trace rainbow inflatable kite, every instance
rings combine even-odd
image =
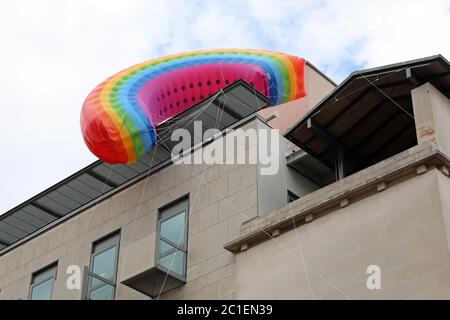
[[[116,74],[102,82],[90,93],[84,102],[81,114],[81,127],[84,140],[89,149],[101,159],[109,163],[118,163],[129,164],[134,162],[155,145],[157,139],[155,129],[160,123],[182,112],[241,78],[269,99],[272,106],[306,96],[304,74],[305,59],[277,52],[257,50],[221,49],[223,50],[197,51],[167,56],[138,64]]]

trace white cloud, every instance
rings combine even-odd
[[[305,57],[336,80],[340,80],[357,66],[370,67],[440,53],[450,58],[450,7],[448,1],[432,0],[426,2],[408,0],[382,1],[271,1],[267,0],[235,1],[93,1],[36,1],[0,0],[0,66],[1,122],[0,131],[1,161],[0,212],[5,211],[91,162],[95,159],[83,144],[79,128],[79,113],[83,99],[95,85],[115,72],[141,61],[165,54],[201,48],[236,47],[279,50]]]

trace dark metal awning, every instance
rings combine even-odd
[[[170,132],[177,128],[184,127],[191,131],[193,130],[192,124],[194,119],[202,121],[204,130],[211,128],[216,128],[220,130],[236,125],[255,112],[269,105],[268,99],[243,81],[239,80],[174,118],[158,127],[157,131],[160,133],[156,147],[142,157],[135,163],[128,165],[111,165],[99,160],[81,170],[0,216],[0,256],[12,247],[55,225],[64,219],[81,212],[102,200],[138,181],[153,172],[171,163],[170,144]]]
[[[410,147],[416,144],[416,137],[414,115],[412,105],[411,90],[425,83],[429,82],[448,97],[450,97],[450,63],[440,55],[362,71],[354,72],[347,78],[333,91],[286,133],[287,138],[330,168],[335,168],[338,149],[344,153],[351,171],[368,166]]]

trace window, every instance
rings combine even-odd
[[[32,275],[32,279],[30,287],[29,298],[31,300],[52,300],[52,295],[54,283],[56,279],[57,271],[57,264],[52,265],[47,267],[37,272]]]
[[[293,191],[288,190],[287,193],[288,204],[289,203],[290,203],[300,198],[299,197],[299,196],[292,192]]]
[[[90,267],[87,280],[87,300],[113,300],[115,295],[117,273],[118,253],[119,247],[120,233],[116,233],[98,241],[93,244],[91,258]]]
[[[189,198],[185,197],[159,210],[159,216],[158,227],[159,233],[157,256],[158,266],[178,278],[184,280],[186,276],[187,239],[187,230],[188,210]]]

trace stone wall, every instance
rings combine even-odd
[[[257,215],[256,165],[245,164],[243,165],[172,165],[165,168],[134,185],[27,242],[0,257],[0,299],[27,299],[32,274],[44,267],[58,261],[58,271],[53,294],[54,299],[81,299],[81,291],[66,289],[66,280],[68,276],[65,272],[69,265],[88,266],[93,242],[110,233],[121,229],[118,275],[119,280],[125,262],[121,254],[124,248],[145,237],[156,239],[156,231],[158,208],[187,194],[190,196],[190,207],[188,233],[187,284],[164,295],[160,298],[233,298],[235,293],[234,255],[223,248],[223,244],[237,236],[241,223]],[[116,299],[149,299],[145,295],[118,283]],[[243,129],[256,126],[254,121],[245,125]],[[133,259],[139,259],[139,255],[135,255]],[[126,263],[133,264],[133,260]]]
[[[438,170],[434,169],[392,186],[383,191],[334,211],[309,223],[287,232],[272,240],[268,240],[237,255],[236,270],[237,292],[235,296],[239,299],[404,299],[427,298],[450,299],[450,259],[448,246],[450,210],[450,180]],[[365,284],[369,275],[366,272],[368,265],[378,265],[381,269],[381,290],[369,290]]]

